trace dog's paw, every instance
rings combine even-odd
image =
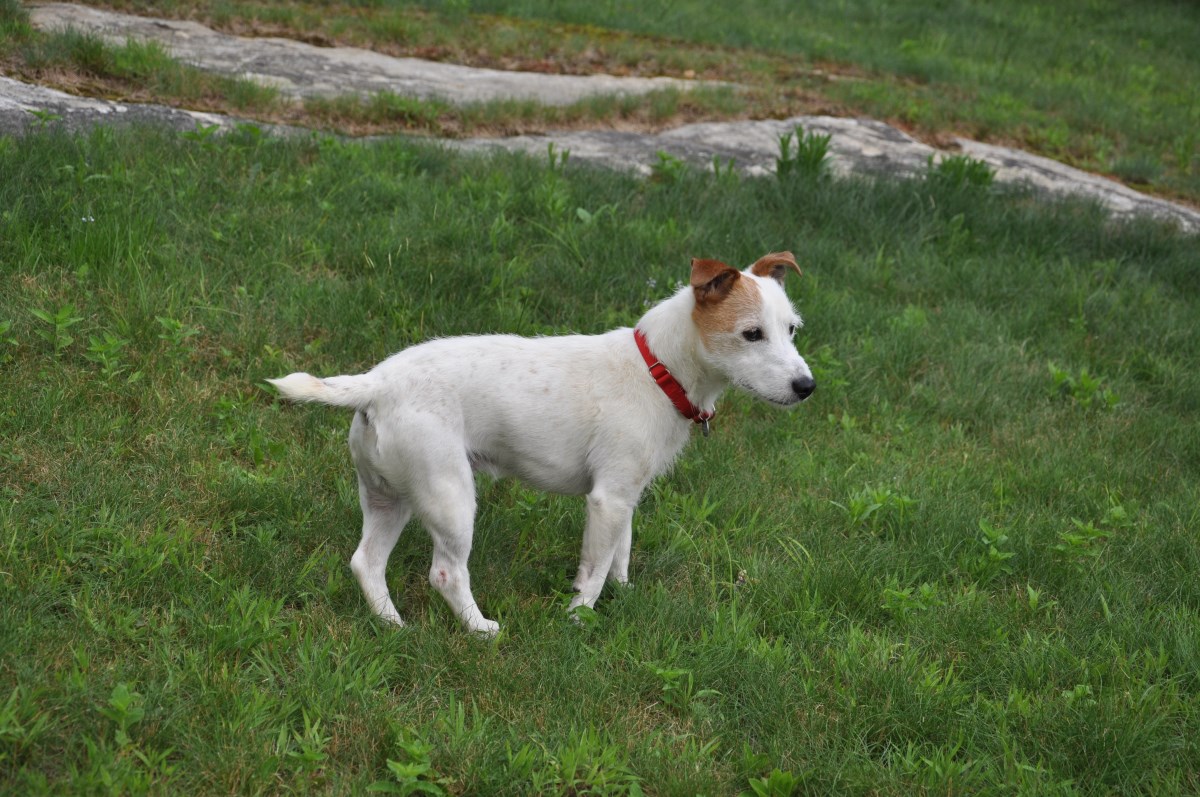
[[[473,634],[485,639],[492,639],[496,637],[500,629],[499,623],[492,620],[483,619],[473,624],[469,630]]]
[[[384,612],[379,615],[380,620],[382,621],[387,625],[396,628],[402,628],[406,627],[406,623],[402,619],[399,614],[392,612]]]

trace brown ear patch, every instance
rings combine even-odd
[[[782,284],[789,269],[799,275],[803,274],[790,250],[768,254],[758,259],[750,268],[752,274],[759,277],[768,277]]]
[[[721,301],[729,295],[740,278],[740,272],[724,263],[716,260],[693,259],[690,282],[698,306],[713,304]]]
[[[759,316],[762,299],[759,285],[753,280],[727,277],[723,271],[715,280],[722,281],[726,288],[718,298],[712,293],[704,301],[700,293],[706,286],[695,289],[697,300],[691,316],[706,346],[714,334],[733,332]],[[735,276],[738,272],[730,269]]]

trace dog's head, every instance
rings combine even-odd
[[[690,283],[695,300],[692,316],[709,360],[734,385],[776,405],[790,405],[805,399],[814,391],[815,385],[810,369],[794,347],[794,335],[803,323],[784,291],[784,280],[788,271],[801,272],[791,252],[767,254],[742,272],[717,260],[693,259]]]

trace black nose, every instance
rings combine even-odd
[[[811,376],[805,376],[793,380],[792,384],[792,388],[801,401],[806,399],[815,391],[815,382]]]

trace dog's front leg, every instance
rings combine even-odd
[[[584,532],[580,564],[574,583],[576,594],[568,606],[570,611],[581,605],[591,608],[597,600],[606,578],[616,562],[623,572],[627,572],[632,518],[638,496],[597,486],[588,496],[588,516]]]
[[[618,541],[612,562],[608,572],[608,580],[619,585],[628,585],[628,570],[631,553],[632,535],[632,511],[628,522],[627,521]]]

